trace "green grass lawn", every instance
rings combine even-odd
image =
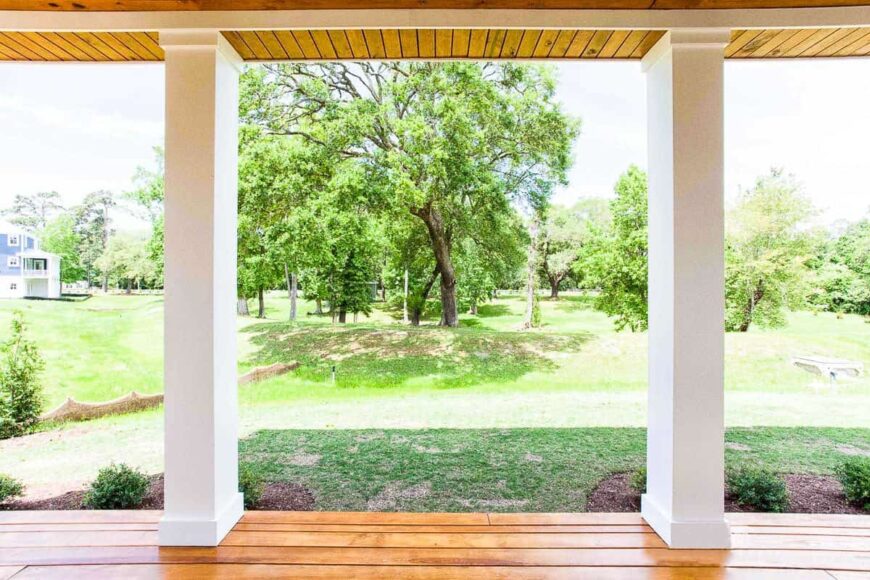
[[[474,429],[471,434],[490,429],[540,429],[545,440],[549,430],[606,427],[642,427],[646,421],[646,333],[615,333],[610,319],[592,309],[589,296],[566,296],[558,301],[542,300],[544,329],[517,333],[525,305],[520,297],[507,295],[480,308],[479,316],[461,315],[461,329],[439,329],[434,319],[417,329],[400,324],[400,313],[377,304],[372,315],[352,324],[333,326],[329,317],[309,315],[314,304],[302,302],[299,323],[286,323],[289,307],[286,294],[275,292],[267,300],[267,319],[238,318],[239,373],[268,362],[299,360],[303,365],[296,372],[240,388],[241,435],[260,433],[245,448],[270,436],[286,442],[292,455],[291,439],[305,432],[323,433],[325,446],[333,431],[338,442],[356,430]],[[853,359],[870,363],[870,326],[859,317],[790,313],[787,327],[775,330],[753,329],[748,333],[726,335],[726,423],[730,426],[832,427],[857,428],[870,426],[870,379],[866,376],[831,387],[826,382],[790,365],[790,356],[804,354]],[[104,401],[135,390],[145,393],[162,391],[162,298],[157,296],[106,296],[71,302],[0,300],[0,329],[7,328],[12,310],[21,309],[47,363],[43,379],[48,406],[55,406],[69,396],[85,401]],[[90,480],[99,468],[113,461],[124,461],[154,472],[162,471],[162,410],[66,425],[16,440],[0,441],[0,471],[23,478],[38,495],[63,490]],[[603,472],[623,465],[617,456],[591,470],[589,482]]]
[[[493,511],[562,512],[585,511],[589,495],[598,483],[613,473],[633,471],[645,463],[645,429],[636,428],[539,429],[371,430],[299,430],[261,431],[241,443],[241,460],[253,466],[265,481],[289,481],[306,487],[315,496],[315,509],[329,511]],[[782,473],[832,474],[836,466],[848,456],[845,451],[859,449],[870,453],[870,429],[770,428],[736,428],[727,432],[726,466],[730,468],[749,463],[762,463]]]

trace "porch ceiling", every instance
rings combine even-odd
[[[348,29],[344,30],[302,30],[228,31],[223,34],[246,61],[288,60],[383,59],[451,59],[462,58],[485,59],[641,59],[664,33],[656,30],[429,29]],[[161,61],[163,57],[156,32],[12,32],[0,32],[0,61]],[[728,59],[851,57],[870,55],[870,27],[857,28],[779,29],[734,30],[725,52]]]

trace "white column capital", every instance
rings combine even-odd
[[[174,29],[158,31],[158,44],[166,51],[186,50],[197,49],[214,50],[219,53],[239,71],[244,61],[219,30],[201,29]]]
[[[645,73],[664,55],[675,48],[708,49],[723,51],[730,42],[731,38],[731,30],[727,28],[694,28],[690,29],[672,29],[667,31],[642,59],[642,69]]]

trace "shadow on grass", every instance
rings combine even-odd
[[[486,318],[507,316],[511,314],[511,310],[507,304],[483,304],[478,307],[478,312],[477,316],[481,318]]]
[[[331,326],[281,323],[266,323],[247,326],[241,331],[251,333],[251,342],[257,349],[249,361],[256,365],[298,361],[302,366],[293,374],[308,380],[325,382],[331,379],[332,367],[336,369],[336,384],[340,387],[394,387],[422,378],[436,388],[468,387],[485,382],[507,382],[533,371],[554,371],[559,367],[554,360],[556,354],[579,352],[592,337],[592,333],[554,334],[492,331],[466,327],[451,329],[435,327],[399,327],[364,325]]]
[[[546,299],[555,305],[556,310],[563,312],[575,312],[594,309],[595,296],[587,295],[561,295],[558,300]]]

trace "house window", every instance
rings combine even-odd
[[[11,283],[10,284],[10,290],[17,290],[17,283],[13,283],[15,282]]]
[[[16,246],[16,247],[20,245],[20,239],[18,234],[10,234],[8,237],[8,245],[11,246]]]
[[[18,256],[8,256],[7,261],[7,266],[11,268],[15,268],[19,267],[20,263],[20,260]]]

